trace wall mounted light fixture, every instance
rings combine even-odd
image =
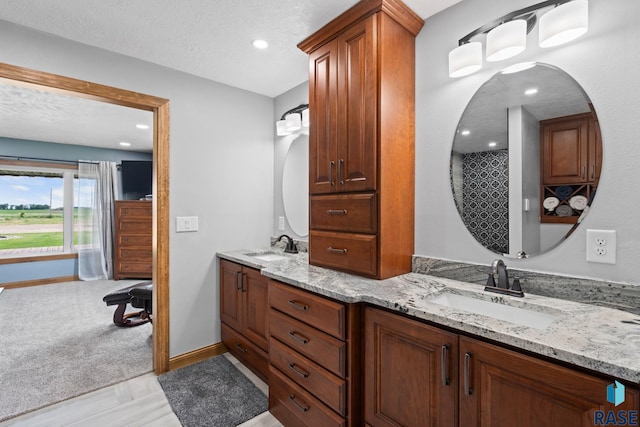
[[[284,113],[279,121],[276,122],[276,127],[277,135],[280,136],[288,135],[300,130],[300,129],[309,127],[309,104],[300,104],[300,105],[289,110]]]
[[[482,67],[482,42],[471,40],[477,36],[486,35],[486,61],[499,61],[515,56],[526,49],[526,36],[536,25],[540,13],[539,40],[539,46],[545,48],[559,45],[570,41],[584,34],[588,29],[588,0],[549,0],[515,11],[493,21],[473,31],[459,40],[459,45],[449,53],[449,76],[453,78],[465,76],[477,71]]]

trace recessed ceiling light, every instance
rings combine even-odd
[[[123,142],[125,141],[121,142],[120,143],[121,146],[127,146],[125,147],[131,146],[131,143],[127,142]]]
[[[470,130],[465,130],[467,129],[461,131],[462,136],[463,135],[466,136],[470,134]]]
[[[494,147],[498,146],[497,145],[497,143],[493,141],[492,141],[488,143],[488,146],[493,148]]]
[[[136,124],[136,128],[141,129],[149,129],[149,126],[145,124]]]
[[[254,40],[252,42],[253,47],[257,48],[258,49],[266,49],[268,46],[268,42],[264,40],[258,39]]]
[[[529,88],[531,89],[527,89],[524,93],[529,96],[534,95],[539,92],[537,88]]]

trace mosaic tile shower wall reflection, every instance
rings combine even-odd
[[[462,162],[462,170],[463,180],[462,187],[463,221],[474,237],[486,247],[500,253],[509,253],[509,219],[508,150],[497,150],[464,154]]]

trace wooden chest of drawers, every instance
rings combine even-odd
[[[360,375],[358,351],[360,347],[359,328],[359,308],[354,305],[344,304],[271,280],[269,284],[270,368],[269,384],[270,388],[269,410],[285,425],[324,426],[335,426],[360,425],[359,391]]]
[[[152,278],[152,201],[115,201],[115,221],[114,228],[115,236],[114,259],[114,278],[118,280],[124,278]]]

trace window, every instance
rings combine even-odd
[[[31,162],[12,161],[14,162],[0,162],[0,257],[32,256],[74,252],[74,236],[77,241],[77,235],[74,231],[78,209],[74,202],[74,192],[77,187],[77,167],[73,165],[38,164]]]

